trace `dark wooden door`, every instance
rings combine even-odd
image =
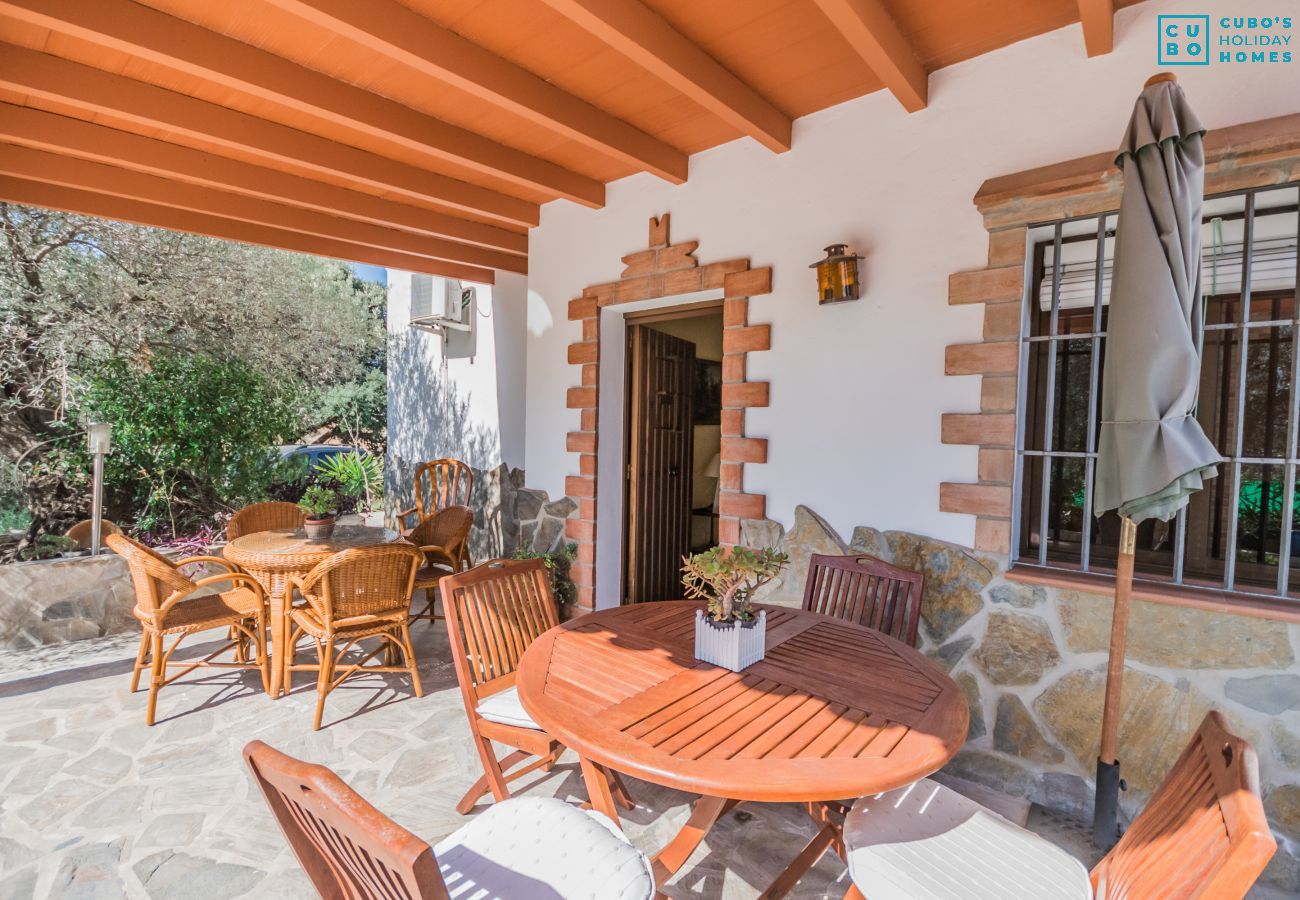
[[[681,598],[680,560],[689,550],[693,445],[693,396],[695,368],[695,344],[643,326],[632,325],[628,333],[628,406],[629,422],[625,597],[629,603]]]

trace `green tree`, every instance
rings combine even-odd
[[[168,351],[137,361],[114,358],[102,363],[91,376],[83,408],[93,418],[114,423],[114,452],[106,460],[105,483],[140,511],[139,524],[150,529],[164,523],[171,534],[177,534],[179,525],[206,518],[216,508],[264,498],[272,467],[268,451],[295,427],[292,404],[268,385],[263,377],[238,361],[220,360],[205,354]]]

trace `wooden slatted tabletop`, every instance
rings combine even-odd
[[[878,632],[815,613],[768,606],[766,659],[737,674],[693,659],[695,602],[680,601],[627,606],[588,615],[548,631],[527,650],[520,664],[517,681],[522,702],[542,728],[592,762],[660,784],[708,796],[757,801],[807,801],[843,799],[892,789],[931,774],[947,762],[964,743],[968,722],[967,706],[958,685],[922,653]]]

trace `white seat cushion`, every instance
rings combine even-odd
[[[522,705],[516,687],[510,687],[483,700],[475,710],[483,718],[496,723],[541,730]]]
[[[845,822],[844,835],[849,871],[854,882],[870,900],[1093,900],[1088,872],[1083,864],[1058,847],[934,781],[924,779],[904,788],[856,801]]]
[[[555,798],[521,797],[498,802],[437,845],[433,850],[452,900],[648,900],[654,896],[654,882],[650,863],[608,818],[594,811],[584,811]]]

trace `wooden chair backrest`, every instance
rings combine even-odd
[[[65,532],[65,537],[76,542],[79,549],[87,549],[91,547],[93,524],[92,520],[88,519],[76,523]],[[101,519],[101,538],[111,534],[122,534],[121,528],[111,521],[106,519]]]
[[[303,527],[305,513],[297,504],[284,501],[268,501],[249,505],[237,511],[230,520],[227,527],[227,540],[234,540],[243,535],[281,529],[299,529]]]
[[[152,616],[174,592],[188,593],[197,589],[196,583],[184,575],[174,563],[150,548],[120,533],[105,536],[105,543],[113,552],[127,562],[136,596],[136,617]]]
[[[876,558],[864,555],[848,556],[813,555],[810,562],[803,604],[803,609],[836,617],[872,628],[913,646],[917,645],[924,580],[922,573],[897,567]]]
[[[473,472],[467,464],[459,460],[445,458],[422,463],[414,472],[414,489],[418,518],[422,520],[447,507],[455,505],[469,506],[473,487]],[[429,499],[426,503],[426,493]]]
[[[473,511],[466,505],[453,505],[440,510],[427,518],[423,518],[406,538],[415,546],[438,546],[447,549],[460,567],[468,556],[468,539],[473,523]]]
[[[1173,900],[1184,898],[1239,898],[1245,895],[1276,850],[1259,795],[1258,766],[1255,751],[1245,740],[1229,732],[1222,714],[1211,710],[1194,734],[1189,744],[1125,835],[1091,872],[1096,896],[1105,900],[1135,900],[1152,897]]]
[[[519,661],[527,647],[544,632],[558,624],[558,614],[544,560],[536,559],[514,561],[498,559],[484,563],[467,572],[443,577],[440,584],[453,658],[462,691],[471,709],[477,706],[480,699],[512,686]]]
[[[298,760],[256,740],[247,744],[242,753],[272,812],[301,865],[322,898],[345,900],[380,898],[384,900],[443,900],[449,896],[430,845],[377,810],[328,768]]]
[[[425,560],[423,554],[412,545],[403,542],[359,547],[338,552],[316,565],[300,582],[301,594],[324,623],[356,616],[382,614],[409,607],[416,573]]]

